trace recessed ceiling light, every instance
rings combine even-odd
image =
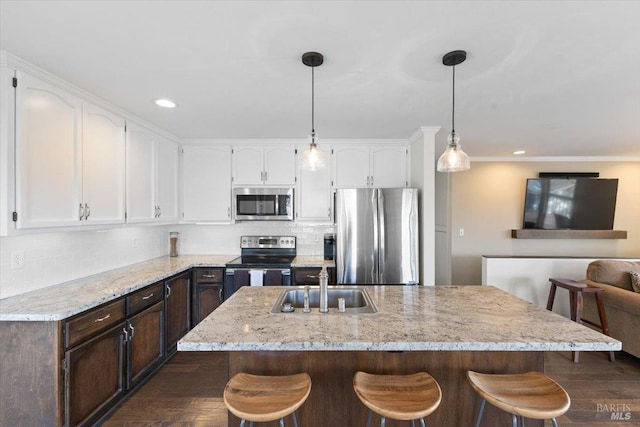
[[[524,150],[517,150],[519,151],[515,151],[514,150],[513,155],[522,155],[526,153],[526,151]]]
[[[159,99],[154,102],[157,104],[157,105],[165,108],[175,108],[176,106],[177,105],[173,102],[167,99]]]

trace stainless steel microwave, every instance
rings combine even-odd
[[[239,221],[272,220],[281,220],[292,221],[294,218],[294,202],[293,198],[294,192],[293,188],[235,188],[233,191],[234,209],[234,220]]]

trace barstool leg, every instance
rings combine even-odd
[[[240,427],[245,427],[245,421],[246,420],[242,419],[241,418]]]
[[[380,427],[385,427],[386,423],[386,417],[382,416],[381,418],[381,422]]]
[[[284,418],[281,418],[280,421],[280,427],[284,427]]]
[[[411,427],[415,427],[415,420],[411,420]]]
[[[486,401],[484,398],[482,398],[480,408],[478,412],[477,419],[475,427],[479,427],[480,425],[481,420]]]
[[[512,414],[512,427],[518,427],[518,420],[516,415],[514,414]]]
[[[557,422],[555,418],[552,418],[551,420],[553,427],[558,427],[558,426]]]
[[[424,418],[420,418],[421,427],[426,427],[425,424]]]
[[[295,410],[292,414],[293,421],[294,423],[294,427],[298,427],[298,425]]]

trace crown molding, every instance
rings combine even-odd
[[[441,126],[420,126],[408,139],[409,144],[413,144],[425,136],[434,136],[441,130]]]
[[[470,157],[471,162],[635,162],[640,161],[640,157],[628,156],[545,156],[531,157],[501,156],[499,157]]]

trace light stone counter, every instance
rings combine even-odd
[[[292,262],[291,266],[295,268],[298,267],[321,267],[324,265],[328,268],[335,267],[335,261],[331,260],[324,260],[324,257],[321,255],[316,256],[312,255],[304,255],[302,256],[297,256]]]
[[[64,319],[122,296],[193,267],[225,267],[225,263],[238,255],[182,255],[174,258],[166,256],[138,263],[41,289],[0,300],[0,321],[55,321]]]
[[[243,287],[178,342],[178,351],[455,351],[608,351],[621,349],[620,342],[490,286],[423,287],[419,286],[366,286],[379,311],[373,314],[319,314],[316,309],[310,313],[270,313],[273,304],[284,287]]]

